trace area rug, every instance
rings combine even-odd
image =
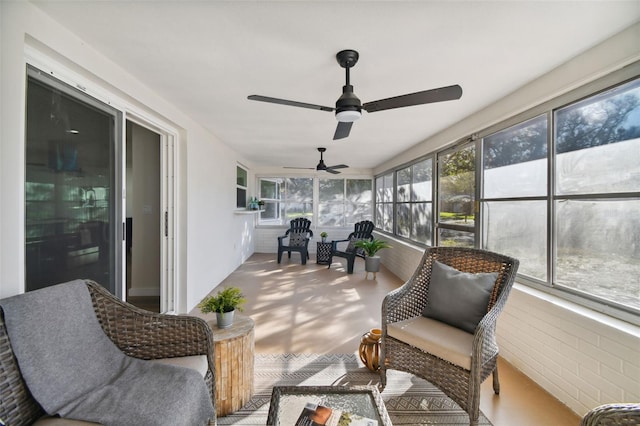
[[[379,385],[379,376],[363,366],[355,354],[326,355],[310,354],[256,354],[255,359],[254,396],[241,410],[224,417],[218,418],[218,425],[265,425],[273,386],[302,385],[310,386],[329,385]],[[407,373],[390,370],[388,374],[388,383],[381,395],[394,425],[433,425],[448,426],[469,425],[468,415],[456,404],[430,383]],[[479,425],[492,425],[481,412]]]

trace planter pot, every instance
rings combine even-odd
[[[379,256],[375,256],[371,257],[366,257],[365,260],[365,270],[368,272],[378,272],[380,269],[380,262],[381,260]]]
[[[326,243],[326,238],[328,237],[321,237],[322,243]]]
[[[233,323],[234,318],[235,310],[231,311],[222,313],[216,312],[217,324],[218,328],[224,329],[230,327]]]

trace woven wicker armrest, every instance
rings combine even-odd
[[[640,403],[611,403],[596,407],[588,412],[581,421],[580,426],[635,426],[640,424]]]
[[[143,359],[152,359],[178,357],[196,355],[206,355],[211,358],[213,352],[213,334],[206,321],[196,317],[181,315],[169,315],[152,313],[135,307],[116,298],[95,282],[87,281],[96,314],[105,333],[127,355]]]

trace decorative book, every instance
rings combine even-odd
[[[295,426],[378,426],[378,421],[341,410],[333,409],[329,407],[312,402],[308,402],[305,406],[295,424]]]

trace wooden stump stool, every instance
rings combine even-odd
[[[216,412],[218,417],[226,416],[238,410],[252,398],[254,390],[254,322],[249,316],[240,315],[236,312],[233,325],[225,329],[218,328],[215,320],[208,322],[213,331],[214,339],[216,395]]]

